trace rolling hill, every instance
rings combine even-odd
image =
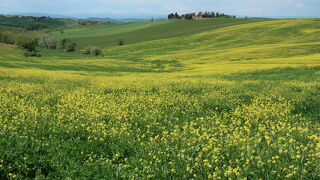
[[[320,31],[319,29],[320,23],[319,19],[292,19],[290,20],[278,20],[258,22],[232,26],[188,36],[139,43],[122,47],[110,48],[106,48],[104,52],[106,57],[132,61],[136,61],[179,62],[185,64],[193,63],[206,65],[207,64],[221,62],[229,62],[240,63],[246,60],[255,61],[262,60],[283,59],[281,60],[308,57],[318,57],[320,50]]]
[[[222,18],[212,20],[212,19],[188,21],[159,21],[151,22],[129,23],[111,24],[98,27],[94,27],[74,29],[66,30],[63,34],[55,33],[56,37],[61,38],[69,38],[78,44],[81,49],[88,45],[93,45],[103,47],[117,46],[118,40],[121,39],[125,41],[125,44],[129,44],[153,40],[169,38],[174,37],[181,37],[202,32],[235,25],[263,21],[270,19],[257,18],[247,19],[234,19],[228,18],[226,19]]]
[[[183,179],[318,179],[319,175],[320,79],[320,19],[215,19],[199,21],[166,21],[142,23],[127,23],[68,29],[65,33],[55,32],[55,37],[67,37],[78,43],[79,47],[76,52],[68,53],[62,50],[50,50],[38,49],[44,56],[40,58],[23,57],[24,51],[14,45],[0,44],[0,179]],[[88,45],[95,45],[103,48],[103,56],[84,55],[79,50]],[[118,38],[123,38],[127,43],[123,46],[118,46],[116,42]]]
[[[185,70],[205,73],[220,72],[229,73],[236,70],[242,71],[247,68],[251,69],[267,67],[286,66],[292,66],[309,63],[314,64],[318,64],[319,42],[319,19],[299,19],[277,20],[254,22],[249,23],[244,20],[227,27],[221,27],[229,24],[216,25],[222,22],[232,21],[219,19],[218,20],[192,21],[176,22],[166,21],[151,23],[133,23],[117,24],[81,29],[78,28],[70,30],[64,34],[56,34],[76,40],[78,38],[88,39],[87,45],[98,43],[88,41],[92,38],[100,38],[105,34],[111,37],[114,35],[125,34],[130,35],[134,39],[137,32],[146,34],[157,28],[164,28],[168,26],[180,26],[185,27],[188,22],[190,27],[198,23],[203,23],[202,26],[187,30],[190,34],[171,38],[160,38],[154,40],[140,39],[136,41],[145,41],[121,46],[115,45],[105,41],[104,57],[95,57],[84,55],[80,53],[67,53],[60,50],[41,50],[45,57],[39,59],[35,58],[31,60],[18,54],[16,56],[17,61],[10,61],[11,66],[23,67],[25,65],[29,67],[39,67],[50,70],[59,69],[85,71],[94,71],[111,72],[124,70],[130,72],[130,68],[123,68],[127,66],[137,65],[141,71],[152,72],[159,72],[180,71],[180,74]],[[203,24],[207,23],[214,24],[210,28]],[[244,69],[234,67],[241,65]],[[228,67],[220,68],[228,63]],[[226,70],[229,66],[232,70],[230,71]],[[162,34],[165,37],[168,32]],[[0,58],[5,59],[5,55]],[[63,68],[58,66],[63,64]],[[120,68],[115,68],[118,64]],[[155,35],[154,38],[161,35]],[[191,32],[199,32],[194,34]],[[150,33],[150,37],[154,34]]]

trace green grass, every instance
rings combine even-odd
[[[189,60],[236,60],[265,59],[275,57],[288,57],[296,55],[304,55],[313,54],[319,52],[319,48],[320,32],[318,28],[320,24],[318,19],[296,19],[292,20],[277,20],[231,26],[226,28],[219,29],[205,32],[194,35],[141,43],[134,45],[115,48],[105,48],[105,54],[109,57],[114,57],[133,60],[137,58],[163,60],[179,60],[179,58],[184,61]],[[309,33],[305,32],[309,30],[316,30]]]
[[[228,18],[226,19],[222,18],[220,19],[197,20],[189,21],[167,21],[153,22],[131,23],[116,24],[104,25],[100,27],[94,27],[82,29],[76,29],[67,31],[63,34],[55,33],[57,37],[61,38],[65,37],[70,39],[78,44],[79,48],[83,48],[88,45],[93,45],[101,47],[106,47],[117,46],[119,38],[125,40],[125,44],[131,44],[141,42],[174,37],[182,37],[188,35],[195,34],[200,32],[207,31],[230,26],[238,24],[242,24],[268,20],[263,18],[243,19],[232,19]]]
[[[0,179],[139,179],[319,179],[319,162],[320,88],[320,19],[287,19],[253,22],[243,19],[229,24],[223,19],[216,20],[143,23],[135,23],[71,29],[62,34],[54,34],[59,37],[68,36],[80,43],[83,36],[83,44],[97,45],[98,39],[119,37],[124,34],[132,39],[132,43],[121,47],[100,40],[105,55],[96,57],[81,54],[80,52],[68,53],[58,50],[38,49],[44,56],[40,58],[27,58],[23,56],[23,51],[13,45],[0,44],[0,148]],[[182,33],[164,31],[169,27],[173,27]],[[146,38],[137,38],[135,35],[144,33]],[[162,34],[151,34],[156,31]]]
[[[153,26],[162,25],[167,23],[171,23],[168,21],[160,21],[156,22],[152,22],[154,23],[146,22],[142,22],[118,23],[114,23],[106,24],[95,26],[82,26],[75,28],[67,29],[62,33],[58,31],[52,33],[58,38],[83,38],[98,37],[105,36],[133,31],[148,28]]]

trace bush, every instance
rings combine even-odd
[[[118,45],[120,46],[124,45],[124,40],[118,40]]]
[[[91,50],[92,46],[88,46],[83,50],[84,52],[82,53],[86,54],[90,54],[91,52]]]
[[[72,43],[68,43],[67,46],[67,52],[74,52],[77,44],[73,42]]]
[[[27,57],[41,57],[43,56],[39,53],[35,52],[26,52],[23,54]]]
[[[57,42],[56,37],[55,39],[52,35],[46,34],[42,36],[41,36],[38,42],[38,45],[43,48],[50,49],[56,49],[57,47]]]
[[[102,54],[102,52],[101,48],[97,47],[93,47],[91,51],[91,54],[96,56]]]
[[[84,49],[84,54],[89,54],[97,56],[101,54],[102,54],[102,52],[101,48],[93,46],[89,46]]]
[[[71,42],[70,39],[64,38],[62,39],[60,39],[57,45],[57,48],[60,49],[65,49],[67,45],[67,44]]]

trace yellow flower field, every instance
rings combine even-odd
[[[299,20],[275,20],[235,26],[190,36],[181,40],[174,38],[135,44],[116,48],[104,49],[106,56],[92,59],[59,57],[25,58],[15,53],[15,47],[10,45],[0,45],[3,51],[11,53],[0,56],[0,179],[147,179],[319,179],[320,141],[320,76],[319,31],[315,30],[320,20],[297,19]],[[223,41],[228,35],[235,37],[241,33],[246,42]],[[277,40],[276,35],[284,31],[278,29],[281,24],[288,32],[288,36]],[[250,33],[260,32],[264,27],[267,31],[261,35],[261,40],[249,37]],[[182,42],[199,45],[189,51]],[[296,29],[302,40],[291,33],[290,28]]]

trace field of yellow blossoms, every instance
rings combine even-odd
[[[319,132],[320,112],[320,88],[319,67],[307,67],[270,70],[252,73],[240,73],[236,75],[221,75],[208,78],[187,78],[176,79],[172,77],[143,79],[126,77],[102,80],[51,78],[46,76],[24,75],[2,71],[0,77],[0,179],[79,179],[136,179],[319,179],[320,136]]]

